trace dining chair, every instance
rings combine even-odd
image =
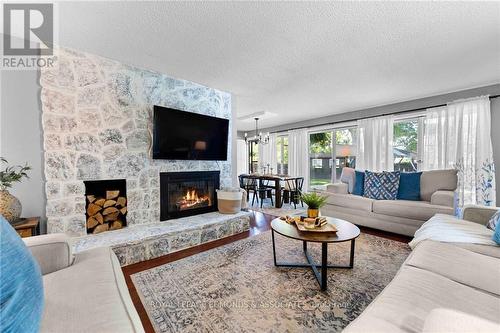
[[[297,178],[293,178],[285,179],[285,185],[283,189],[282,201],[282,205],[283,205],[285,197],[288,197],[291,204],[293,201],[294,207],[296,210],[296,205],[300,202],[302,206],[303,207],[304,207],[303,203],[301,199],[303,185],[304,181],[304,177],[299,177]]]
[[[238,176],[239,180],[239,186],[246,191],[247,195],[247,201],[249,201],[251,191],[253,194],[254,192],[254,198],[256,193],[257,185],[257,179],[252,177],[247,176],[249,175],[243,175],[243,174]]]
[[[275,206],[274,205],[272,189],[269,184],[270,180],[261,180],[258,184],[256,191],[258,194],[258,199],[260,199],[260,208],[264,207],[263,206],[263,203],[266,198],[269,198],[271,201],[271,205]],[[252,201],[252,206],[253,204],[253,199]]]

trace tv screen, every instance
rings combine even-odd
[[[154,106],[153,153],[153,159],[192,160],[227,160],[228,136],[229,120],[158,106]]]

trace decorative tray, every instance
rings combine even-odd
[[[305,232],[310,232],[329,233],[335,233],[339,230],[333,225],[329,223],[324,224],[323,226],[311,228],[306,228],[303,223],[298,222],[296,221],[295,223],[298,229],[299,230]]]
[[[309,232],[330,233],[335,233],[338,231],[336,227],[328,222],[325,218],[317,218],[295,217],[285,216],[280,218],[290,224],[295,224],[298,230],[304,232]],[[313,224],[314,226],[312,229],[305,226]]]

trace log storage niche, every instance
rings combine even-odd
[[[120,229],[126,226],[127,205],[126,186],[126,182],[123,178],[116,180],[84,181],[86,190],[85,196],[86,198],[86,224],[87,234],[95,234],[106,231]]]

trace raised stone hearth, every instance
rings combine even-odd
[[[46,209],[48,233],[63,232],[77,236],[86,234],[85,197],[84,180],[125,179],[127,191],[127,226],[156,222],[160,222],[160,201],[159,172],[198,171],[220,171],[220,186],[231,186],[231,161],[189,161],[153,160],[150,153],[153,105],[159,105],[222,118],[231,119],[231,94],[194,83],[126,65],[106,58],[67,49],[54,49],[57,59],[55,69],[43,68],[40,77],[42,108],[42,120],[47,204]],[[231,156],[230,145],[227,156]]]
[[[111,246],[118,258],[122,266],[131,264],[158,257],[190,247],[243,232],[249,229],[250,218],[251,212],[242,212],[232,215],[226,215],[215,212],[171,220],[164,222],[137,225],[123,229],[75,238],[73,249],[75,253],[103,246]]]

